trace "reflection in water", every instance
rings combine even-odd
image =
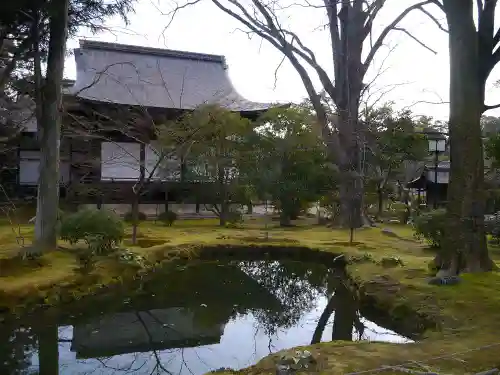
[[[360,338],[404,342],[402,338],[359,317],[355,296],[343,280],[341,271],[302,262],[259,261],[255,262],[197,262],[182,263],[142,281],[124,297],[115,295],[99,302],[91,301],[81,308],[81,313],[75,317],[60,316],[57,320],[36,316],[38,324],[23,320],[25,328],[21,328],[20,324],[0,327],[0,332],[4,339],[0,343],[0,374],[24,374],[37,373],[46,375],[63,374],[200,374],[223,367],[239,368],[248,366],[270,353],[290,347],[331,340],[353,340],[353,329]]]
[[[21,326],[11,327],[8,328],[0,326],[0,374],[11,374],[13,375],[24,374],[31,363],[31,353],[35,346],[36,340],[32,329]]]
[[[48,325],[36,327],[36,331],[38,339],[39,375],[57,375],[59,372],[58,360],[59,356],[58,335],[58,329],[57,325],[49,324]]]

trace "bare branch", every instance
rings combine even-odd
[[[382,8],[386,1],[387,0],[376,0],[367,8],[368,16],[364,27],[363,34],[363,38],[367,38],[365,37],[371,32],[373,24],[373,22]]]
[[[179,11],[189,6],[194,5],[200,2],[202,0],[192,0],[194,1],[189,1],[182,5],[177,5],[174,10],[170,13],[170,20],[165,27],[164,30],[168,29],[169,27],[172,23],[175,18],[175,16],[177,13]],[[153,1],[150,2],[153,3]]]
[[[485,103],[484,107],[483,112],[494,109],[499,108],[500,108],[500,104],[490,105],[486,105]]]
[[[434,22],[439,29],[447,33],[450,32],[444,27],[443,27],[437,18],[424,8],[423,7],[419,7],[418,10],[422,12],[430,19]]]
[[[477,0],[476,5],[477,3],[477,8],[478,14],[479,16],[482,12],[484,7],[483,0]]]
[[[435,54],[437,54],[437,51],[434,50],[421,41],[409,32],[407,29],[399,27],[394,27],[394,30],[403,32],[423,47]]]
[[[276,89],[277,85],[277,79],[278,72],[280,68],[285,60],[286,56],[284,54],[280,62],[276,68],[274,74],[274,80],[273,89]]]
[[[381,33],[370,50],[363,64],[364,71],[366,71],[373,60],[375,55],[383,44],[387,36],[408,14],[414,10],[419,9],[426,5],[432,4],[437,5],[442,8],[441,4],[439,4],[437,0],[427,0],[413,5],[407,8],[396,17]]]
[[[411,108],[416,105],[421,104],[429,104],[436,105],[449,104],[449,101],[431,101],[423,100],[419,100],[414,102],[413,103],[402,108],[402,110],[406,110]]]

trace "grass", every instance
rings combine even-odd
[[[344,253],[350,257],[365,260],[351,263],[347,270],[363,291],[365,300],[390,313],[394,320],[411,323],[419,315],[436,322],[437,328],[427,330],[419,343],[402,345],[382,343],[352,342],[321,343],[307,348],[318,358],[318,369],[321,373],[342,374],[410,361],[425,361],[432,369],[441,373],[467,374],[500,366],[499,352],[500,346],[486,346],[500,342],[497,334],[500,330],[500,273],[464,275],[462,284],[452,286],[432,286],[427,284],[427,265],[433,254],[425,250],[425,246],[413,239],[411,228],[397,225],[386,226],[398,234],[396,238],[387,236],[377,228],[356,231],[354,246],[349,246],[349,232],[304,224],[288,229],[277,228],[275,222],[268,228],[269,240],[264,242],[265,234],[262,222],[250,221],[241,229],[218,228],[216,220],[179,221],[171,228],[148,222],[139,227],[139,246],[126,245],[131,250],[149,259],[156,260],[205,246],[242,244],[259,245],[305,246],[335,253]],[[83,294],[88,293],[94,285],[108,284],[123,276],[124,270],[108,259],[98,260],[91,280],[77,271],[77,260],[71,252],[54,251],[45,255],[34,264],[16,263],[9,266],[9,260],[18,250],[16,236],[8,225],[2,225],[0,229],[0,305],[10,308],[23,304],[27,299],[57,301],[60,285]],[[241,372],[247,374],[274,374],[274,355]],[[387,256],[397,256],[404,262],[404,267],[383,268],[378,261]],[[28,244],[33,234],[32,227],[25,224],[20,228]],[[500,261],[500,248],[493,247],[491,253],[495,260]],[[484,346],[482,350],[473,350]]]

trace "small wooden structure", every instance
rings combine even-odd
[[[424,202],[430,207],[441,207],[445,205],[447,201],[447,193],[449,181],[450,167],[450,161],[443,161],[438,163],[437,170],[434,165],[425,165],[421,171],[419,176],[408,183],[407,187]]]

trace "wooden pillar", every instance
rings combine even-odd
[[[185,182],[186,173],[187,171],[187,167],[186,162],[184,158],[181,158],[180,173],[180,179],[181,183]]]
[[[146,154],[145,147],[146,149],[145,143],[140,143],[139,169],[140,170],[139,181],[139,190],[138,192],[134,194],[133,199],[134,199],[133,206],[137,206],[135,208],[136,210],[133,209],[132,212],[134,212],[138,213],[139,209],[140,199],[142,191],[145,187],[145,182],[146,184],[145,177],[145,152]]]
[[[146,173],[145,175],[146,169],[146,165],[145,167],[146,161],[146,147],[145,143],[141,143],[140,146],[140,177],[139,175],[140,182],[141,184],[145,183]]]
[[[72,159],[73,151],[72,139],[71,137],[67,138],[68,146],[69,157],[68,155],[69,171],[68,170],[69,175],[69,179],[68,183],[71,184],[73,180],[72,173],[73,175],[73,157]]]
[[[169,200],[168,202],[169,196],[168,191],[169,190],[165,189],[164,196],[164,208],[165,212],[168,212],[169,210]]]

